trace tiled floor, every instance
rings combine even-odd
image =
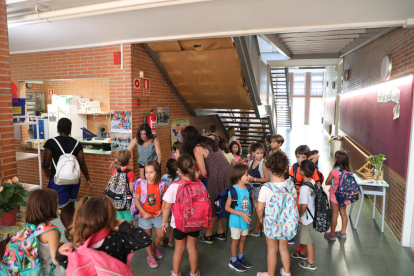
[[[360,202],[356,202],[347,230],[348,240],[327,241],[319,232],[314,232],[316,260],[318,268],[316,271],[306,271],[297,266],[297,260],[291,260],[291,267],[292,275],[367,276],[398,275],[414,275],[414,257],[409,249],[401,247],[387,225],[384,234],[380,232],[381,217],[378,211],[376,217],[372,220],[372,201],[365,200],[357,230],[352,229],[355,221]],[[280,130],[280,134],[285,137],[285,143],[281,148],[290,156],[291,163],[295,163],[294,150],[298,145],[306,144],[312,149],[318,149],[320,153],[319,167],[326,177],[332,167],[333,160],[329,153],[329,148],[320,128],[316,127],[308,128],[298,128],[294,130]],[[228,267],[230,255],[230,239],[226,242],[218,241],[211,245],[198,243],[199,259],[199,268],[202,275],[234,275],[239,274]],[[136,252],[132,260],[134,275],[168,275],[172,267],[172,257],[174,248],[160,247],[165,259],[159,260],[159,269],[150,269],[146,262],[146,251],[142,250]],[[266,243],[264,238],[255,238],[249,237],[246,242],[245,249],[245,256],[254,266],[243,275],[255,275],[259,271],[266,271]],[[185,253],[181,268],[182,275],[189,275],[190,272],[187,253]],[[278,261],[277,271],[281,268],[280,257]],[[297,244],[289,247],[293,253]]]

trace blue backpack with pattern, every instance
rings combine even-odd
[[[360,191],[359,187],[352,173],[348,171],[342,170],[339,175],[339,186],[336,191],[335,194],[336,199],[340,206],[345,206],[358,200]]]
[[[297,233],[299,219],[299,215],[296,202],[292,195],[288,189],[294,189],[293,182],[287,181],[287,187],[280,189],[274,183],[268,182],[263,185],[267,187],[273,192],[269,205],[268,203],[265,208],[264,229],[265,235],[269,238],[280,240],[291,240]]]

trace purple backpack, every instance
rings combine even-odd
[[[133,220],[136,221],[143,216],[139,215],[139,211],[135,204],[135,201],[136,191],[139,185],[141,188],[141,193],[140,202],[142,207],[147,199],[148,185],[148,183],[146,179],[138,178],[133,184],[133,197],[132,201],[133,203],[131,206],[131,213],[133,216]],[[161,181],[157,184],[159,184],[159,193],[161,200],[164,193],[166,184],[162,181]]]

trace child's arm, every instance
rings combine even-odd
[[[57,230],[52,230],[45,233],[41,234],[42,240],[46,242],[49,246],[49,249],[51,257],[53,264],[58,265],[59,265],[59,263],[56,259],[56,252],[60,244],[59,238],[59,234]]]
[[[325,185],[329,186],[333,184],[332,183],[333,176],[332,172],[330,172],[325,182]]]
[[[129,188],[132,195],[133,193],[133,183],[135,182],[129,182]]]
[[[163,221],[162,227],[165,234],[168,228],[168,219],[172,205],[172,203],[169,203],[165,201],[163,201],[162,208],[162,223]]]
[[[263,222],[263,216],[265,205],[267,203],[263,202],[260,202],[260,200],[257,204],[256,210],[257,214],[257,218],[259,219],[262,224]]]
[[[302,217],[305,213],[307,209],[307,206],[309,205],[305,204],[300,204],[300,208],[299,217]]]
[[[270,176],[269,171],[266,167],[264,163],[263,164],[263,170],[264,178],[254,178],[253,176],[249,176],[249,181],[260,183],[266,183],[270,181]]]
[[[231,208],[231,195],[229,195],[227,201],[226,200],[225,210],[229,213],[240,216],[245,222],[250,224],[251,221],[250,214],[244,212],[236,211],[235,209]]]
[[[135,204],[138,209],[141,213],[144,219],[148,219],[151,218],[151,214],[147,213],[144,209],[140,202],[140,199],[141,195],[137,193],[135,197]]]

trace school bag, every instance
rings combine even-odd
[[[142,206],[144,205],[147,198],[148,187],[148,183],[146,179],[139,178],[139,179],[134,182],[133,185],[133,195],[132,202],[134,202],[131,207],[131,213],[133,216],[134,221],[136,221],[140,218],[144,218],[139,214],[139,211],[135,204],[136,189],[140,186],[141,190],[140,202]],[[162,199],[165,189],[166,184],[162,181],[160,181],[159,184],[159,195],[161,199]]]
[[[218,219],[225,218],[229,218],[229,213],[225,210],[225,206],[228,198],[228,192],[230,191],[232,202],[230,207],[234,209],[236,207],[238,199],[238,195],[236,190],[233,186],[229,185],[229,186],[225,187],[220,193],[215,196],[215,202],[214,200],[215,208],[215,212]],[[249,194],[251,193],[253,189],[251,185],[246,185],[247,191],[248,189]]]
[[[77,141],[75,146],[69,154],[65,152],[56,138],[52,138],[60,148],[63,154],[59,158],[57,165],[52,157],[52,162],[55,167],[56,171],[54,178],[54,183],[57,185],[68,185],[79,184],[80,180],[80,167],[77,158],[72,154],[78,145],[79,141]]]
[[[297,207],[296,202],[292,195],[288,189],[293,189],[293,183],[289,181],[286,181],[287,186],[282,189],[279,188],[271,182],[265,183],[264,186],[268,187],[273,193],[269,204],[266,205],[265,210],[265,218],[263,222],[265,235],[269,238],[280,240],[291,240],[297,233],[299,218],[298,208]]]
[[[315,164],[315,168],[319,178],[319,180],[321,184],[322,185],[324,181],[324,176],[321,171],[320,171],[316,165]],[[296,162],[293,166],[294,181],[295,185],[297,181],[296,177],[297,171],[299,168],[299,164],[297,163]]]
[[[90,248],[91,242],[93,240],[99,241],[105,238],[110,234],[111,230],[107,229],[106,231],[99,231],[91,236],[80,246],[74,252],[69,252],[68,261],[68,265],[66,271],[66,275],[77,276],[88,276],[92,275],[97,276],[108,276],[112,275],[133,276],[132,270],[130,266],[130,261],[133,255],[133,253],[128,254],[126,264],[104,252]]]
[[[335,192],[335,196],[337,201],[340,206],[345,206],[358,200],[360,191],[359,187],[352,173],[344,170],[341,170],[339,176],[339,186]]]
[[[43,223],[36,226],[32,224],[26,223],[26,225],[15,234],[7,245],[2,261],[0,263],[0,275],[25,275],[48,276],[43,274],[43,270],[41,260],[41,255],[39,245],[38,236],[52,230],[57,230],[59,234],[59,241],[61,234],[59,228],[51,224],[47,224]],[[49,276],[53,276],[53,271],[56,267],[51,261],[51,268]]]
[[[212,217],[212,210],[209,195],[204,185],[200,180],[194,181],[182,179],[178,181],[170,184],[172,185],[176,183],[180,185],[177,191],[176,201],[173,205],[173,213],[175,220],[176,228],[182,232],[186,233],[209,229],[211,227]]]
[[[317,185],[310,182],[305,182],[303,185],[310,187],[315,193],[315,213],[313,216],[308,207],[306,212],[312,217],[313,221],[313,226],[316,231],[321,232],[327,232],[330,228],[332,216],[333,213],[329,206],[328,196],[323,189],[318,187]]]
[[[130,209],[132,204],[132,196],[129,188],[129,184],[128,180],[127,175],[132,170],[127,169],[123,171],[119,167],[116,173],[112,175],[104,192],[104,195],[111,199],[115,207],[118,211],[122,211]]]

